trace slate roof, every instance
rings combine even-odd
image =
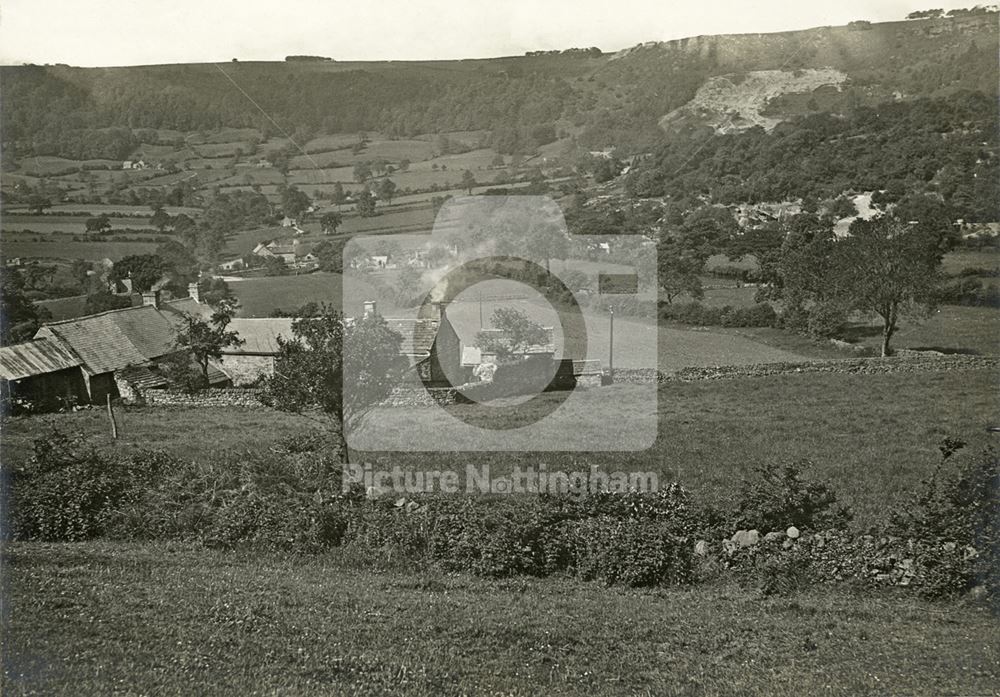
[[[7,380],[17,380],[28,377],[82,366],[82,360],[56,340],[42,338],[24,343],[0,347],[0,378]]]
[[[185,312],[205,316],[211,313],[211,309],[188,298],[163,303],[157,308],[147,305],[110,311],[58,322],[46,323],[36,333],[35,338],[49,338],[61,341],[79,356],[88,372],[95,375],[143,364],[174,352],[176,334]]]
[[[428,356],[434,343],[438,331],[439,321],[431,319],[393,319],[385,318],[386,324],[403,338],[400,349],[401,354],[411,356]]]
[[[223,353],[227,355],[270,355],[277,354],[279,350],[278,337],[291,340],[293,336],[292,328],[293,318],[233,318],[227,329],[237,332],[244,343],[238,346],[224,348]]]

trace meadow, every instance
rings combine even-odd
[[[802,373],[753,378],[666,383],[657,390],[657,439],[652,448],[636,452],[498,453],[359,453],[358,461],[417,467],[455,468],[463,473],[467,464],[488,464],[497,476],[514,467],[547,463],[550,470],[575,471],[593,464],[612,470],[655,471],[662,482],[679,481],[703,500],[725,505],[754,466],[807,459],[813,463],[807,477],[830,482],[856,515],[855,525],[863,529],[881,516],[887,506],[918,487],[939,462],[938,444],[946,436],[963,439],[973,453],[997,439],[985,429],[996,424],[1000,403],[994,370],[929,371],[883,374]],[[213,408],[185,409],[122,408],[118,410],[120,439],[112,444],[106,414],[97,408],[72,413],[8,418],[3,425],[3,460],[13,468],[30,456],[32,440],[50,435],[53,427],[92,438],[98,445],[128,450],[152,448],[211,463],[222,451],[266,451],[276,440],[299,437],[331,425],[322,415],[297,416],[264,409]],[[577,434],[604,435],[605,447],[614,447],[627,425],[611,405],[628,403],[628,397],[650,388],[630,384],[581,391],[578,399],[565,403]],[[402,435],[417,427],[451,428],[456,422],[445,410],[397,407],[375,410],[364,427]],[[472,409],[456,405],[448,410]]]
[[[845,695],[868,694],[988,694],[1000,679],[1000,628],[985,609],[958,603],[948,604],[825,588],[810,589],[791,597],[763,597],[755,590],[732,585],[641,591],[610,588],[563,578],[494,580],[388,565],[346,563],[335,552],[312,559],[216,551],[180,544],[95,544],[16,543],[4,548],[6,607],[3,692],[10,695],[147,694],[505,694],[600,695],[645,694]]]

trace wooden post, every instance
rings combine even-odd
[[[106,400],[107,410],[111,426],[111,433],[114,440],[118,440],[118,432],[117,425],[112,406],[110,392],[106,394]]]
[[[613,307],[609,307],[610,319],[609,355],[609,380],[612,384],[614,380],[613,374],[614,366],[614,316]]]

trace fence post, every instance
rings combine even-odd
[[[111,433],[114,440],[118,440],[118,432],[117,425],[112,405],[110,391],[106,395],[106,402],[108,415],[111,425]]]

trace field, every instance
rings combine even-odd
[[[154,242],[128,242],[116,241],[94,242],[79,242],[65,241],[57,237],[47,237],[39,235],[31,239],[22,238],[4,239],[3,246],[4,255],[9,258],[18,257],[40,259],[82,259],[90,261],[99,261],[107,257],[113,261],[129,255],[140,254],[153,254],[158,244]]]
[[[730,586],[636,592],[561,579],[493,581],[420,570],[345,565],[333,554],[311,560],[224,553],[178,545],[86,544],[70,545],[16,544],[5,548],[7,615],[3,684],[4,694],[413,694],[743,694],[747,695],[856,694],[988,694],[1000,679],[1000,628],[984,609],[819,589],[788,598],[762,598],[756,591]]]
[[[946,435],[967,440],[970,453],[996,439],[985,427],[997,424],[1000,402],[993,370],[972,370],[956,372],[929,371],[878,375],[808,374],[664,384],[658,391],[658,439],[653,449],[632,453],[548,453],[537,456],[521,453],[462,453],[433,455],[434,468],[464,468],[469,462],[488,464],[500,475],[516,466],[546,462],[550,469],[576,470],[581,461],[615,470],[656,471],[662,482],[678,480],[703,499],[723,504],[755,465],[808,459],[814,463],[809,477],[830,481],[855,512],[857,526],[864,528],[931,472],[939,460],[937,445]],[[170,410],[130,408],[119,410],[120,448],[161,448],[187,458],[211,460],[214,452],[238,448],[263,449],[271,442],[322,427],[325,422],[264,410],[218,409]],[[3,429],[3,461],[13,467],[30,455],[31,440],[50,434],[53,426],[93,436],[97,443],[110,444],[106,415],[99,408],[70,414],[7,419]],[[624,427],[620,416],[609,412],[608,405],[626,398],[637,386],[621,385],[582,392],[579,401],[563,405],[573,411],[578,434],[606,434],[606,443],[613,443]],[[395,408],[376,411],[366,427],[406,433],[413,422],[450,421],[444,411]],[[425,466],[428,456],[420,453],[368,454],[364,460]]]
[[[893,340],[892,347],[942,351],[946,353],[975,353],[985,355],[996,355],[1000,350],[1000,313],[997,309],[946,305],[939,308],[927,320],[902,320],[898,331]],[[867,327],[860,344],[874,348],[879,346],[881,324],[875,323]]]

